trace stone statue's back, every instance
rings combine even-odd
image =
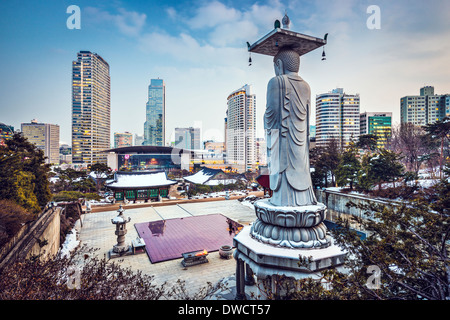
[[[270,179],[270,186],[273,191],[271,203],[280,206],[291,206],[308,205],[316,203],[311,181],[309,159],[309,125],[310,91],[309,85],[299,76],[294,74],[276,76],[269,81],[267,93],[267,104],[264,121],[267,143],[267,151]]]

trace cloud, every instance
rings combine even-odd
[[[186,22],[189,27],[193,29],[211,28],[221,24],[239,20],[242,14],[236,9],[227,7],[219,1],[207,2],[204,6],[197,7],[196,13],[192,18],[186,19]]]
[[[177,16],[176,10],[174,8],[170,7],[166,9],[166,12],[170,19],[171,18],[172,20],[176,20]]]
[[[244,49],[246,46],[246,42],[255,39],[259,36],[257,26],[253,23],[247,20],[237,21],[232,23],[228,23],[217,26],[216,28],[209,33],[209,40],[211,44],[216,46],[223,47],[230,45],[238,46],[241,45]]]
[[[192,63],[194,65],[214,65],[218,67],[236,65],[236,59],[244,61],[247,53],[245,46],[238,48],[229,47],[219,48],[208,43],[200,43],[197,39],[186,33],[181,33],[178,35],[171,35],[164,32],[153,32],[144,34],[139,37],[138,47],[145,53],[157,53],[162,59],[158,61],[163,64],[164,60],[173,59],[178,62]]]
[[[140,13],[133,11],[128,11],[122,8],[117,8],[118,14],[112,14],[106,11],[97,8],[91,7],[86,7],[83,11],[83,13],[86,17],[87,20],[96,23],[111,23],[118,28],[121,33],[128,36],[138,36],[145,25],[147,17],[145,13]]]
[[[278,1],[274,1],[269,5],[261,5],[257,3],[246,7],[240,6],[236,8],[226,5],[218,0],[210,2],[206,2],[200,5],[195,9],[193,14],[188,10],[182,8],[177,11],[172,7],[166,10],[169,18],[186,26],[186,31],[190,32],[197,39],[204,41],[213,46],[222,47],[231,46],[238,47],[245,46],[245,42],[255,40],[272,28],[275,19],[281,19],[283,15],[282,6]]]

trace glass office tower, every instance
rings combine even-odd
[[[365,112],[360,115],[360,135],[369,134],[373,134],[378,137],[377,142],[377,146],[380,148],[384,148],[391,136],[392,126],[392,112]]]
[[[72,62],[72,160],[74,164],[83,164],[90,165],[96,163],[107,163],[107,154],[101,152],[110,148],[110,81],[109,64],[100,56],[89,51],[80,51],[77,55],[77,60]]]
[[[148,91],[148,101],[146,105],[146,120],[144,126],[144,145],[164,146],[165,142],[165,82],[161,79],[151,79]]]

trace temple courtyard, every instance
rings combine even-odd
[[[164,231],[168,234],[172,225],[179,225],[184,221],[190,221],[195,225],[196,221],[223,224],[222,217],[225,221],[230,219],[239,225],[246,226],[253,222],[256,218],[254,211],[251,207],[234,199],[229,200],[192,202],[152,206],[139,206],[135,204],[123,205],[123,214],[125,218],[132,218],[127,225],[126,243],[131,245],[132,241],[142,236],[142,226],[148,226],[164,224],[159,231],[152,230],[154,236],[160,243],[164,243]],[[161,284],[165,282],[174,284],[179,280],[185,281],[189,293],[196,293],[209,282],[215,284],[221,281],[225,282],[230,290],[223,290],[215,294],[211,299],[235,299],[235,281],[236,263],[235,259],[224,259],[220,257],[218,249],[211,247],[207,254],[208,263],[201,264],[184,267],[182,263],[183,259],[181,255],[177,258],[163,259],[158,262],[152,263],[148,251],[112,259],[122,266],[149,275],[153,275],[156,284]],[[81,245],[97,249],[96,252],[99,256],[108,258],[111,250],[117,242],[116,228],[111,220],[118,216],[117,208],[105,209],[105,211],[96,210],[91,213],[84,214],[75,227],[77,231],[77,237]],[[207,224],[203,226],[204,232],[196,230],[190,237],[188,226],[184,237],[188,239],[198,239],[203,233],[207,235],[214,225],[209,228]],[[223,228],[226,237],[221,233],[222,239],[227,241],[228,230],[226,224]],[[247,287],[248,293],[257,291],[255,286]],[[229,232],[230,242],[223,245],[232,244],[231,240],[234,235]],[[167,250],[178,244],[168,243]],[[197,242],[191,250],[199,250]],[[214,232],[207,237],[216,237]],[[152,242],[153,247],[158,244]]]

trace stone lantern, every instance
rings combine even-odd
[[[116,225],[116,229],[115,233],[117,236],[117,244],[114,246],[110,255],[112,257],[117,256],[121,256],[125,254],[130,251],[130,246],[125,244],[125,236],[127,232],[126,225],[132,219],[129,217],[125,218],[123,214],[124,210],[121,204],[118,210],[119,213],[117,217],[111,219],[111,222]]]

